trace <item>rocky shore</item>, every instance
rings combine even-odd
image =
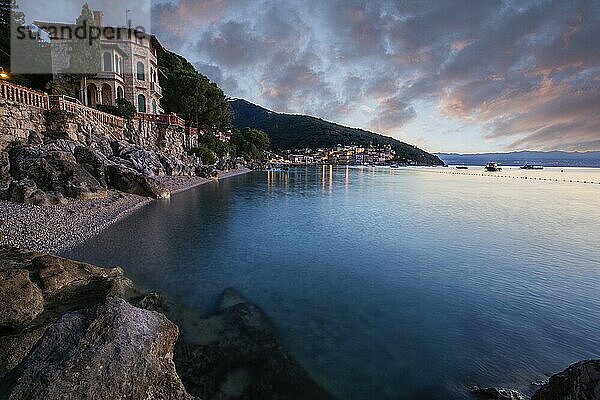
[[[183,308],[154,293],[142,294],[119,268],[106,269],[49,255],[0,246],[0,397],[12,400],[25,399],[91,398],[98,399],[333,399],[284,350],[268,317],[233,288],[225,290],[218,309],[213,315],[205,316]],[[184,329],[180,329],[175,322],[183,318]]]

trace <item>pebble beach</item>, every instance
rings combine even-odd
[[[12,246],[35,251],[56,254],[83,242],[99,233],[107,227],[130,214],[134,211],[155,200],[114,190],[110,190],[106,198],[89,200],[68,199],[67,204],[55,206],[37,206],[0,200],[0,245]],[[173,194],[177,193],[214,181],[206,178],[183,176],[169,176],[157,178],[167,186]],[[219,173],[218,180],[250,172],[246,167]]]

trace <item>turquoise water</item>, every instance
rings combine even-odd
[[[517,387],[527,393],[534,389],[530,384],[583,358],[600,358],[600,184],[568,182],[571,176],[600,183],[600,170],[573,169],[534,171],[504,170],[502,176],[480,175],[472,167],[466,176],[451,168],[415,169],[320,167],[278,172],[256,172],[210,184],[173,196],[172,200],[152,203],[66,255],[105,266],[121,265],[131,277],[148,289],[161,291],[208,313],[224,287],[238,288],[271,315],[287,348],[319,382],[343,399],[468,399],[466,387],[473,384]],[[526,177],[567,177],[567,182],[522,179]]]

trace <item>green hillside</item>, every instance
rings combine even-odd
[[[232,109],[234,126],[239,129],[247,127],[259,129],[267,133],[271,142],[271,148],[282,150],[308,148],[330,148],[339,144],[346,145],[381,146],[390,145],[397,153],[399,162],[406,162],[413,161],[422,165],[443,165],[442,161],[436,156],[428,153],[416,147],[390,137],[355,128],[351,128],[306,115],[295,115],[276,113],[241,99],[229,101]]]

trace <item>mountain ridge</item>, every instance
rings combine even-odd
[[[230,99],[230,105],[232,110],[234,126],[239,129],[249,127],[259,129],[267,133],[271,141],[272,148],[279,150],[289,150],[307,148],[331,148],[339,144],[346,145],[354,144],[364,146],[372,145],[377,146],[391,146],[397,153],[399,162],[414,163],[421,165],[442,165],[443,163],[438,157],[419,148],[390,137],[358,128],[353,128],[308,115],[298,114],[277,113],[243,99]]]

